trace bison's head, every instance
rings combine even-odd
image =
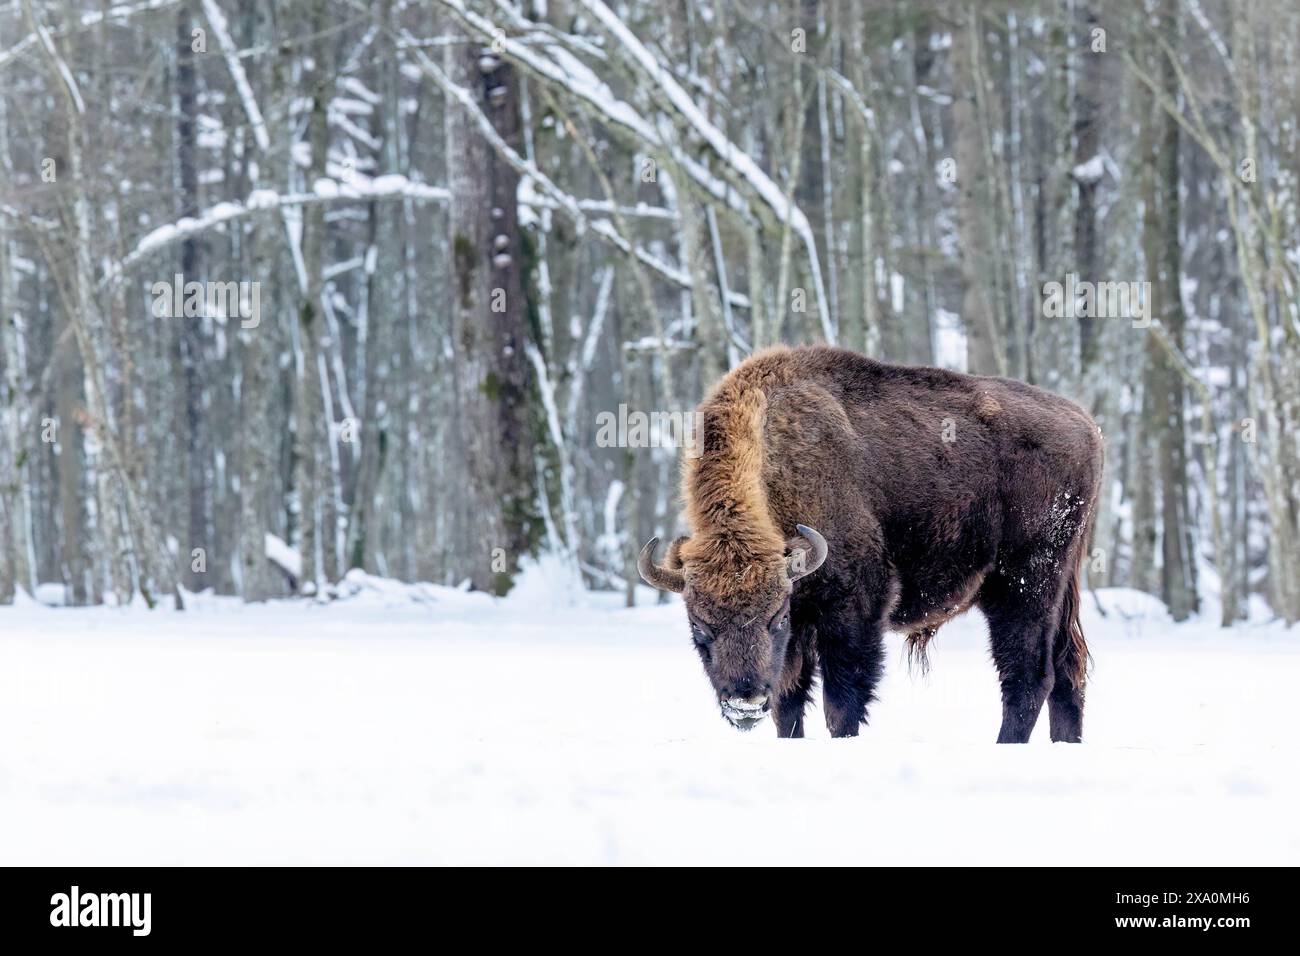
[[[659,538],[652,538],[640,552],[638,567],[642,578],[653,587],[682,594],[690,623],[692,640],[714,689],[724,717],[737,728],[747,731],[762,721],[771,708],[782,674],[790,633],[790,600],[793,581],[816,570],[827,557],[827,543],[820,533],[804,525],[795,526],[801,537],[788,542],[784,561],[749,577],[744,588],[718,587],[715,581],[699,580],[680,553],[684,538],[673,543],[666,563],[655,563],[654,552]]]

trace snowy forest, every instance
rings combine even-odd
[[[1257,600],[1290,624],[1300,616],[1300,9],[1286,0],[1071,0],[1003,2],[692,0],[0,0],[0,603],[22,591],[64,604],[183,603],[205,589],[255,602],[296,593],[324,600],[348,570],[506,594],[525,562],[547,554],[587,588],[633,593],[639,544],[678,531],[679,441],[662,423],[694,407],[714,379],[755,351],[777,343],[832,342],[887,361],[1025,379],[1075,399],[1092,413],[1106,436],[1106,477],[1085,584],[1136,588],[1158,597],[1177,621],[1209,609],[1229,627]]]

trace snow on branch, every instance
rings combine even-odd
[[[1197,0],[1185,0],[1184,6],[1190,12],[1193,19],[1206,35],[1208,40],[1216,52],[1229,76],[1236,82],[1236,68],[1227,47],[1219,33],[1205,14]]]
[[[414,56],[417,67],[441,88],[445,94],[457,101],[475,123],[490,146],[520,174],[529,177],[557,202],[562,209],[581,225],[586,226],[586,220],[574,197],[560,189],[548,176],[515,150],[503,139],[480,109],[469,91],[453,82],[442,69],[417,47],[413,47],[409,50]],[[402,39],[410,39],[404,30]]]
[[[215,0],[202,0],[204,13],[215,36],[251,127],[258,148],[264,153],[270,149],[270,140],[263,117],[240,59],[238,49],[230,35],[225,14]]]
[[[47,31],[54,36],[60,36],[77,30],[86,29],[105,22],[114,23],[123,21],[137,14],[155,11],[177,5],[181,0],[145,0],[145,2],[117,4],[109,8],[83,13],[74,27],[62,27]],[[27,51],[41,42],[37,32],[33,32],[8,49],[0,51],[0,69],[22,57]]]
[[[1120,179],[1119,170],[1107,154],[1103,152],[1095,155],[1088,160],[1072,167],[1070,176],[1082,184],[1094,185],[1099,182],[1109,170],[1115,179]]]
[[[733,143],[702,112],[692,98],[623,22],[600,0],[578,0],[624,49],[642,73],[654,83],[689,126],[707,143],[721,160],[730,166],[773,212],[780,222],[787,223],[804,244],[815,286],[823,334],[828,342],[834,343],[836,339],[822,282],[819,259],[810,223],[804,213],[758,165],[748,154]]]
[[[581,231],[589,230],[621,251],[634,257],[660,275],[684,289],[691,289],[692,281],[686,272],[666,263],[621,235],[608,219],[589,220],[577,199],[560,188],[531,161],[524,157],[504,141],[478,106],[472,94],[457,84],[414,43],[409,33],[403,31],[395,38],[414,58],[415,66],[468,112],[488,144],[527,181],[534,183],[554,204],[555,208],[565,213]],[[748,300],[742,296],[732,300],[738,307],[748,307]]]
[[[690,340],[648,335],[635,340],[624,341],[622,348],[626,353],[639,353],[687,352],[698,348],[698,343]]]
[[[579,52],[598,60],[605,60],[606,56],[598,38],[587,38],[564,32],[547,22],[530,20],[523,15],[511,5],[511,0],[493,0],[496,8],[512,27],[524,33],[535,35],[529,40],[547,45],[557,43],[567,47],[574,52]]]
[[[62,55],[58,51],[48,30],[38,18],[29,1],[25,4],[28,18],[41,46],[55,67],[64,86],[70,100],[78,115],[85,115],[85,104],[76,80]]]
[[[587,224],[592,232],[626,254],[633,256],[641,263],[665,279],[682,289],[687,290],[692,289],[693,281],[688,271],[666,262],[640,246],[635,246],[618,233],[613,223],[607,219],[598,219]],[[748,297],[738,293],[732,292],[727,296],[731,304],[739,308],[749,308],[750,304]]]
[[[302,578],[302,560],[300,552],[275,535],[268,532],[264,534],[264,554],[267,559],[284,573],[289,580],[291,587],[296,589],[297,583]]]
[[[355,177],[351,182],[341,183],[331,179],[316,180],[313,192],[282,194],[270,189],[254,190],[244,202],[221,202],[195,217],[187,217],[159,227],[140,239],[132,251],[106,272],[102,285],[116,281],[131,267],[150,254],[220,225],[260,212],[319,203],[404,199],[443,202],[450,200],[450,190],[410,181],[403,175],[387,175],[368,180]]]
[[[743,195],[728,182],[712,174],[709,169],[662,134],[658,127],[644,117],[632,106],[615,95],[609,85],[568,49],[553,42],[546,42],[547,34],[538,30],[530,39],[537,42],[527,42],[508,35],[493,21],[467,8],[463,0],[440,0],[464,25],[507,57],[535,76],[565,91],[611,129],[629,135],[652,151],[668,155],[677,166],[684,170],[696,186],[717,201],[723,203],[747,221],[752,220],[752,213]],[[420,43],[406,33],[400,44],[409,47]],[[512,23],[530,23],[517,16],[512,18]]]
[[[847,78],[837,71],[829,67],[822,67],[822,73],[850,102],[871,134],[875,135],[877,131],[876,116],[874,110],[868,107],[860,92],[856,88]]]
[[[26,225],[48,231],[58,228],[58,223],[53,220],[30,213],[8,204],[0,203],[0,215],[16,220]]]
[[[546,422],[552,443],[561,457],[560,479],[561,493],[561,515],[564,527],[563,547],[571,560],[575,560],[579,549],[577,508],[573,488],[573,470],[568,452],[569,445],[562,428],[555,396],[555,388],[549,375],[545,360],[534,342],[528,339],[525,343],[525,353],[533,367],[537,378],[538,392],[542,402]]]
[[[609,126],[629,134],[651,150],[666,154],[684,171],[696,187],[746,218],[752,218],[747,202],[729,180],[720,179],[628,103],[618,98],[604,81],[565,46],[555,43],[526,43],[505,33],[495,22],[467,8],[464,0],[440,0],[463,24],[528,71],[571,94]],[[832,343],[837,339],[831,323],[815,240],[807,217],[743,150],[731,143],[703,114],[677,82],[603,4],[581,1],[592,12],[620,43],[663,90],[670,103],[708,143],[747,188],[762,200],[782,223],[787,221],[806,249],[824,337]],[[627,242],[614,234],[612,224],[596,230],[622,247]],[[416,40],[405,32],[399,43],[418,52]],[[521,15],[509,17],[511,25],[529,30]],[[638,250],[637,258],[656,269]],[[537,30],[536,39],[542,40],[548,35]]]
[[[654,206],[643,202],[632,205],[615,205],[607,200],[587,199],[576,199],[577,205],[583,211],[588,213],[618,215],[628,218],[652,219],[673,222],[678,221],[679,217],[676,211],[659,206]],[[556,210],[560,208],[557,201],[534,195],[519,200],[530,208]]]
[[[467,8],[463,0],[441,0],[442,5],[446,7],[461,21],[486,41],[491,41],[507,56],[538,76],[564,88],[596,110],[609,123],[623,127],[644,141],[662,147],[663,143],[654,125],[641,116],[637,110],[617,97],[604,81],[560,47],[548,47],[549,57],[539,48],[508,35],[492,20]],[[408,34],[404,37],[405,45],[411,45],[415,40]],[[560,54],[568,56],[563,65],[557,60]]]

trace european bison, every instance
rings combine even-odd
[[[910,650],[924,657],[926,643],[941,624],[974,605],[987,617],[1004,702],[999,742],[1027,742],[1044,702],[1048,702],[1052,741],[1080,741],[1088,653],[1079,620],[1079,576],[1102,472],[1103,448],[1099,428],[1081,408],[1064,398],[1018,381],[882,363],[845,349],[821,347],[775,348],[753,356],[723,377],[700,406],[704,427],[702,455],[685,460],[682,497],[692,534],[673,541],[662,564],[654,562],[655,538],[642,549],[638,568],[649,585],[683,594],[694,641],[725,717],[736,727],[749,730],[771,710],[779,737],[800,737],[816,666],[820,666],[826,722],[833,736],[856,736],[883,670],[883,628],[906,631]]]

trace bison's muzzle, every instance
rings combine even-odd
[[[722,715],[735,727],[743,731],[750,730],[761,722],[771,709],[770,698],[766,695],[749,697],[731,697],[720,699]]]

